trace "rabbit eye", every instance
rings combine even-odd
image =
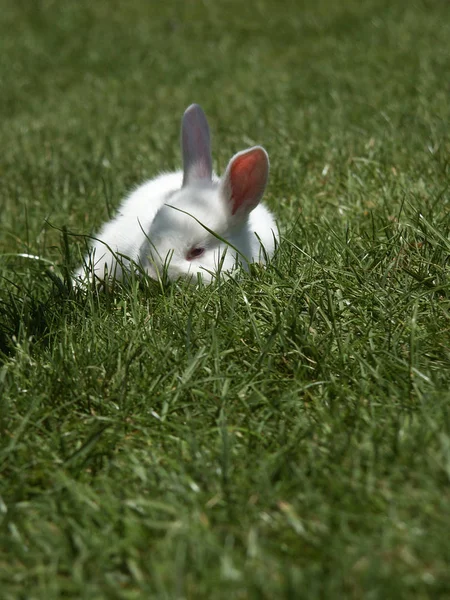
[[[188,251],[186,258],[188,260],[192,260],[196,258],[198,258],[204,254],[205,250],[204,248],[193,248]]]

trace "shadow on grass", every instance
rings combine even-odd
[[[50,282],[50,284],[41,282],[37,285],[21,285],[2,277],[2,289],[0,293],[0,362],[4,361],[6,357],[13,354],[18,343],[25,339],[32,341],[45,341],[48,337],[55,319],[62,309],[70,293],[68,289],[64,287],[65,293]]]
[[[112,280],[108,282],[86,280],[85,285],[77,287],[72,279],[73,269],[65,264],[48,266],[46,261],[37,257],[29,257],[37,260],[25,260],[29,255],[12,255],[1,262],[9,268],[7,272],[0,270],[0,364],[13,355],[20,343],[24,342],[49,346],[53,335],[66,323],[81,313],[87,316],[100,309],[111,310],[121,292],[130,294],[131,290],[138,290],[142,298],[154,298],[165,294],[171,286],[167,279],[155,281],[146,276],[141,272],[130,270],[122,281]]]

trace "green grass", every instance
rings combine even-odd
[[[444,1],[322,0],[196,1],[22,1],[0,2],[0,586],[2,599],[109,598],[352,598],[359,599],[442,598],[450,596],[450,250],[449,135],[450,5]],[[234,152],[257,142],[268,149],[272,166],[266,201],[277,215],[284,238],[270,267],[198,290],[182,283],[163,288],[153,281],[136,281],[114,294],[71,294],[66,279],[84,251],[83,237],[105,221],[129,188],[162,170],[180,166],[179,121],[184,108],[194,101],[204,106],[212,129],[215,167],[220,172]],[[19,256],[26,253],[41,257],[41,261]]]

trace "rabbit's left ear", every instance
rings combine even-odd
[[[181,133],[181,143],[183,159],[183,186],[184,186],[196,180],[206,180],[210,181],[212,177],[212,163],[209,128],[205,114],[200,106],[195,103],[188,107],[183,115]]]
[[[267,184],[269,171],[269,159],[267,153],[264,148],[257,146],[238,153],[231,159],[221,181],[221,192],[231,211],[231,215],[240,218],[247,216],[259,203],[262,198]]]

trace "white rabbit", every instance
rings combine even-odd
[[[168,278],[173,281],[180,277],[188,277],[195,282],[199,272],[205,282],[211,282],[220,264],[223,271],[231,271],[239,261],[247,269],[249,262],[263,262],[273,254],[278,237],[274,216],[260,202],[268,180],[269,164],[268,155],[262,147],[256,146],[237,153],[230,161],[222,178],[218,179],[212,172],[209,129],[205,114],[200,106],[193,104],[185,111],[182,121],[181,142],[183,158],[183,171],[162,174],[138,187],[123,202],[116,217],[102,227],[85,259],[85,264],[78,269],[74,278],[79,283],[94,275],[98,281],[108,277],[123,278],[123,268],[130,268],[130,261],[136,263],[151,277],[156,279],[166,271]]]

